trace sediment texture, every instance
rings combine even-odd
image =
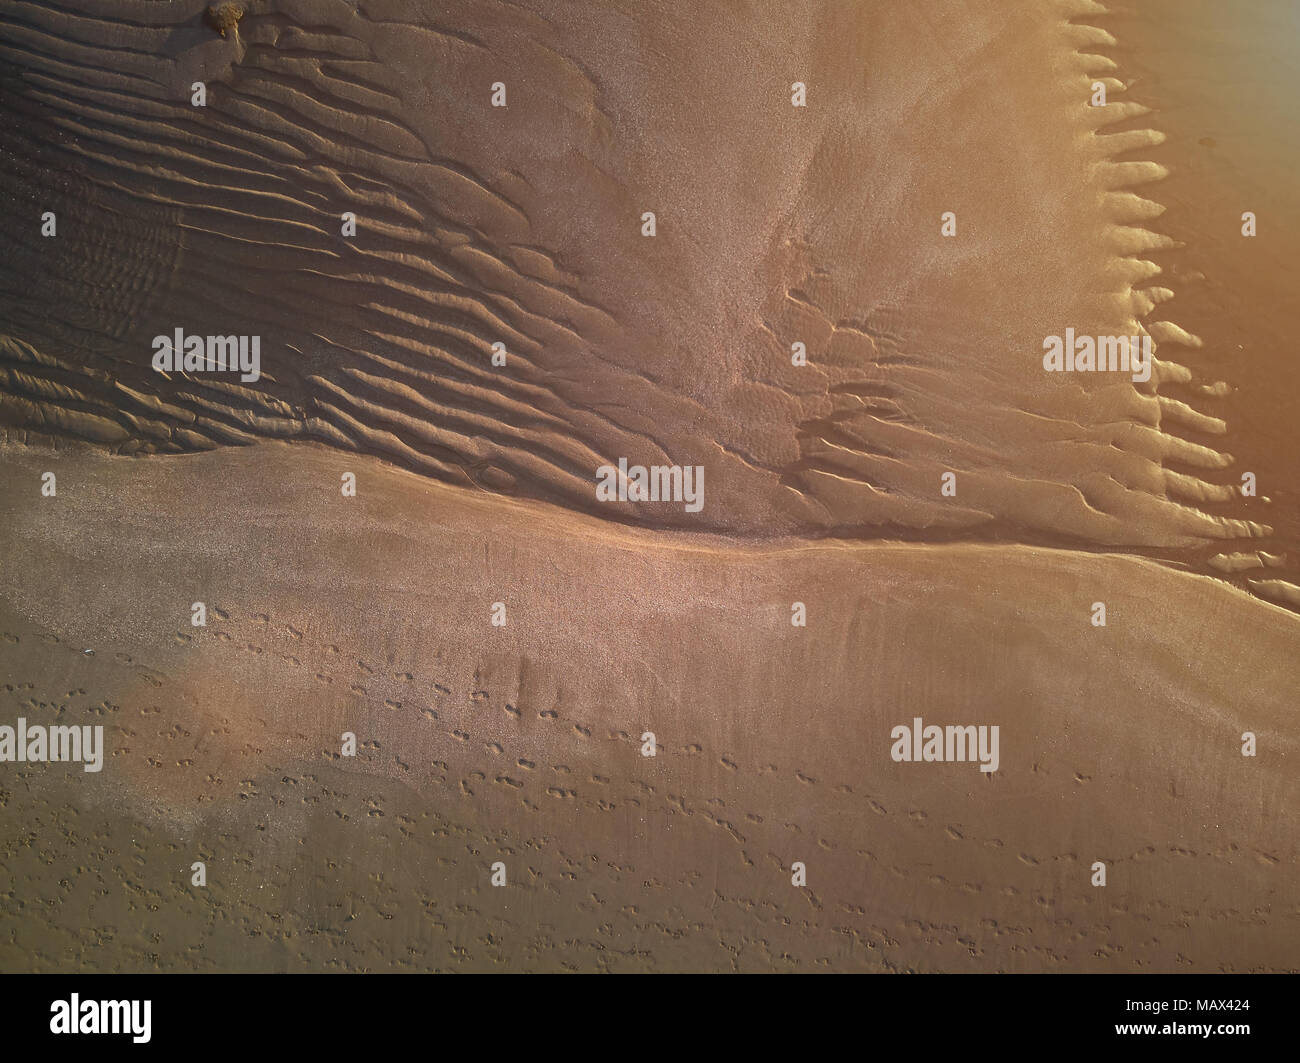
[[[1297,939],[1294,691],[1297,629],[1293,263],[1300,137],[1277,115],[1295,87],[1266,60],[1296,28],[1280,2],[1239,19],[1208,4],[1155,0],[1140,11],[1077,0],[755,3],[367,0],[258,0],[221,36],[196,0],[0,1],[0,481],[0,649],[5,713],[108,724],[112,759],[100,777],[2,765],[11,900],[0,919],[0,967],[108,968],[1275,969],[1293,965]],[[1006,744],[1000,771],[890,762],[889,727],[916,717],[1001,724]],[[262,337],[262,379],[152,370],[152,337],[185,332]],[[595,471],[618,460],[705,468],[705,508],[597,501]],[[1151,337],[1152,377],[1043,371],[1043,339],[1065,333]],[[202,857],[219,870],[208,894],[189,889],[185,868]],[[485,867],[500,856],[522,896],[485,887]],[[93,909],[113,931],[91,942],[79,928]],[[789,886],[791,860],[814,867],[806,893]],[[341,730],[364,742],[356,762],[337,757]],[[209,628],[188,626],[194,600],[214,606]],[[1111,867],[1106,890],[1087,886],[1093,859]],[[652,761],[637,752],[646,729],[664,744]],[[808,629],[790,627],[791,602],[809,605]],[[1242,731],[1260,736],[1260,757],[1241,757]],[[1241,236],[1243,210],[1259,214],[1259,236]],[[54,470],[58,497],[40,496],[40,473]]]

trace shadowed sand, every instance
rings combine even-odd
[[[6,766],[4,864],[22,890],[0,917],[3,968],[286,968],[1260,970],[1293,967],[1298,942],[1295,706],[1300,620],[1228,586],[1147,561],[1018,547],[891,545],[747,547],[722,539],[620,529],[536,505],[466,495],[362,458],[279,444],[156,462],[9,447],[4,450],[3,715],[106,725],[106,769],[95,776],[68,765]],[[973,764],[898,764],[889,759],[889,729],[913,719],[1001,726],[1001,766],[990,776]],[[189,626],[191,601],[213,593],[207,629]],[[44,469],[57,471],[60,496],[42,500],[33,486]],[[343,468],[358,473],[359,497],[345,500],[336,486]],[[338,757],[342,731],[358,735],[358,759]],[[191,888],[189,865],[207,861],[208,889]],[[1090,627],[1089,604],[1108,602],[1109,626]],[[487,886],[493,861],[507,863],[509,887]],[[807,603],[808,628],[789,625],[791,601]],[[1108,886],[1090,886],[1092,861],[1107,862]],[[1244,730],[1258,734],[1259,757],[1240,755]],[[790,885],[792,862],[807,864],[808,888]],[[645,730],[660,744],[655,759],[639,755]],[[505,628],[489,623],[494,601],[507,605]]]
[[[0,765],[0,969],[1272,970],[1296,966],[1298,559],[1295,479],[1297,134],[1289,6],[1143,2],[1140,11],[1081,0],[696,5],[663,1],[256,0],[224,38],[203,20],[205,0],[7,0],[0,26],[0,718],[104,724],[111,754],[99,775],[62,765]],[[619,460],[705,467],[705,508],[596,502],[595,469]],[[923,721],[1001,727],[1000,769],[891,761],[890,728]],[[1153,378],[1043,372],[1042,341],[1065,331],[1153,338]],[[152,370],[153,336],[186,332],[262,337],[261,380]],[[1259,211],[1259,236],[1240,237],[1242,210]],[[356,760],[338,756],[344,730],[360,740]],[[192,602],[209,604],[207,628],[189,626]],[[194,860],[208,863],[208,887],[189,886]],[[342,471],[359,475],[356,499],[339,494]],[[41,472],[57,472],[58,496],[40,496]],[[486,885],[499,858],[511,885]]]

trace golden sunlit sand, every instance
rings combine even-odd
[[[1299,936],[1296,699],[1300,621],[1294,336],[1300,140],[1293,121],[1295,13],[1279,1],[1240,10],[1197,0],[1108,7],[1087,0],[707,5],[674,2],[206,0],[13,0],[0,9],[0,578],[0,726],[103,726],[103,770],[65,763],[0,762],[1,970],[514,970],[1229,971],[1294,969]],[[894,758],[894,728],[919,755],[924,726],[998,729],[998,765]],[[186,336],[206,351],[258,352],[258,367],[187,365]],[[627,472],[654,483],[657,501],[636,501]]]

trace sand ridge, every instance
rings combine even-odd
[[[562,9],[528,22],[528,43],[502,14],[463,4],[434,15],[413,4],[253,3],[236,39],[218,40],[171,4],[109,16],[86,0],[74,9],[14,4],[6,53],[17,64],[9,182],[21,200],[57,199],[63,236],[26,245],[9,278],[3,407],[10,425],[83,435],[123,452],[201,450],[268,437],[309,439],[374,454],[445,481],[544,499],[623,521],[746,533],[989,540],[1160,548],[1202,558],[1217,540],[1262,537],[1270,524],[1244,511],[1220,437],[1226,427],[1173,352],[1198,341],[1158,311],[1172,295],[1150,255],[1175,241],[1155,228],[1161,207],[1146,195],[1168,170],[1142,156],[1165,139],[1127,96],[1097,4],[1004,5],[955,21],[943,2],[931,14],[825,5],[787,33],[770,10],[764,39],[726,19],[701,41],[678,41],[669,5],[607,5],[584,30]],[[264,336],[270,355],[262,387],[150,372],[148,339],[182,325],[198,332]],[[700,519],[663,507],[597,506],[593,470],[623,455],[640,462],[708,463],[715,493]],[[1158,341],[1157,385],[1042,373],[1040,340],[1067,327],[1101,335],[1148,332]],[[617,42],[630,29],[676,41],[673,66],[630,74]],[[471,77],[508,54],[519,73],[510,108],[472,102]],[[919,75],[924,33],[943,33],[943,64],[978,69],[999,91]],[[804,70],[818,88],[806,113],[789,106],[783,70]],[[139,278],[73,267],[73,258],[131,259]],[[646,204],[659,209],[660,235],[643,239],[636,222]],[[1105,109],[1085,106],[1096,78],[1112,93]],[[961,477],[957,499],[937,495],[942,472]],[[208,106],[190,106],[192,79],[207,79]],[[959,239],[939,235],[943,209],[959,217]],[[362,220],[354,240],[338,235],[344,210]],[[47,189],[40,170],[67,173],[65,191]],[[805,344],[811,365],[790,366],[791,343]],[[716,129],[745,130],[744,144],[719,143]],[[488,361],[497,341],[510,352],[504,369]],[[1010,137],[1011,164],[986,148]],[[712,160],[689,174],[669,158]],[[676,156],[650,150],[672,131]]]
[[[0,722],[105,727],[105,770],[1,766],[2,970],[466,970],[1265,971],[1294,969],[1298,928],[1294,698],[1300,604],[1290,350],[1298,138],[1253,91],[1292,99],[1286,75],[1261,62],[1293,28],[1280,2],[1245,20],[1203,2],[1105,7],[1091,0],[723,5],[707,14],[673,1],[247,0],[238,22],[213,27],[205,0],[8,0],[0,10],[0,198],[9,219],[0,276]],[[892,729],[915,722],[999,728],[999,764],[901,763],[890,757]],[[259,337],[258,379],[151,366],[153,336]],[[703,469],[704,506],[599,499],[597,470],[617,464]],[[1044,371],[1045,336],[1151,339],[1152,374]],[[1239,235],[1244,209],[1259,209],[1260,237]]]

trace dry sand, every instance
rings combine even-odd
[[[1293,240],[1300,218],[1292,13],[1279,1],[1234,14],[1209,3],[839,3],[525,2],[255,0],[223,38],[193,0],[11,0],[0,7],[0,427],[0,718],[104,724],[106,767],[0,764],[0,969],[1294,970],[1300,929],[1297,859],[1297,535]],[[174,330],[262,336],[261,380],[153,371],[150,338]],[[890,728],[913,721],[1000,726],[1000,769],[891,761]],[[596,501],[595,468],[618,459],[706,468],[705,508]],[[1042,371],[1043,337],[1150,334],[1158,363],[1151,380]],[[1242,210],[1258,213],[1259,236],[1240,236]],[[339,756],[342,731],[358,735],[358,757]],[[208,626],[190,626],[191,602],[208,603]],[[192,861],[207,862],[208,886],[190,886]],[[499,859],[510,885],[487,885]]]

